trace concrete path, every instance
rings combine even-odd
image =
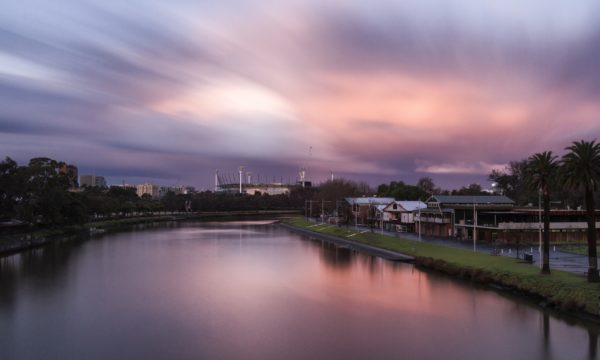
[[[551,247],[550,254],[550,268],[581,274],[587,273],[588,261],[587,256],[574,254],[560,251],[559,247]],[[478,252],[490,254],[494,252],[500,256],[504,256],[517,258],[517,256],[522,259],[525,252],[533,254],[533,261],[532,266],[540,267],[540,256],[538,247],[522,246],[518,249],[514,246],[510,246],[504,245],[495,247],[488,244],[478,243],[475,247],[475,251]],[[450,247],[461,248],[467,250],[474,250],[474,246],[472,241],[461,241],[454,239],[421,235],[421,241]],[[383,230],[374,228],[372,232],[381,233],[388,236],[397,237],[412,240],[419,241],[419,234],[404,232],[396,232]],[[365,231],[371,231],[370,228],[362,226],[357,227],[350,225],[346,226],[350,230]],[[346,225],[342,225],[345,229]]]

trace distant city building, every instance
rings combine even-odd
[[[69,185],[69,188],[77,188],[78,186],[78,169],[76,166],[69,164],[64,163],[60,163],[59,166],[59,174],[66,177]]]
[[[159,189],[158,196],[159,198],[163,198],[165,196],[170,192],[177,194],[177,189],[176,187],[166,186],[161,186]]]
[[[248,195],[266,194],[271,195],[281,195],[289,193],[290,189],[290,185],[279,183],[271,183],[267,184],[248,184],[243,187],[244,192]]]
[[[244,171],[244,167],[240,165],[238,173],[232,174],[227,174],[221,173],[217,170],[214,176],[215,181],[214,192],[236,193],[250,195],[281,195],[289,193],[293,188],[302,187],[311,187],[312,183],[306,179],[306,170],[302,168],[299,176],[300,180],[294,183],[290,177],[285,184],[283,177],[279,177],[280,181],[276,181],[275,175],[270,182],[267,178],[263,177],[261,182],[261,176],[248,171]]]
[[[164,186],[160,187],[159,192],[159,198],[162,198],[170,192],[174,193],[176,195],[183,195],[190,194],[195,192],[195,188],[191,186],[187,186],[181,185],[179,186]]]
[[[280,195],[289,193],[290,189],[293,185],[286,184],[282,183],[271,183],[251,184],[243,183],[241,187],[243,194],[250,195],[268,194],[269,195]],[[240,185],[235,183],[231,184],[220,184],[218,192],[239,193],[240,189]]]
[[[124,183],[122,184],[115,184],[110,186],[110,188],[118,188],[129,189],[133,189],[137,191],[137,187],[134,185]]]
[[[150,195],[153,199],[158,199],[159,197],[159,187],[153,184],[149,183],[146,183],[142,184],[138,184],[136,188],[136,192],[139,197],[141,197],[146,194]]]
[[[107,186],[106,180],[103,176],[89,175],[81,175],[80,178],[80,186],[83,187],[97,187],[106,188]]]
[[[181,189],[181,193],[185,195],[186,194],[192,194],[197,192],[195,188],[196,187],[190,186],[181,186],[180,189]]]

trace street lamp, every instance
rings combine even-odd
[[[421,209],[420,204],[417,204],[418,208],[419,228],[418,226],[418,240],[421,241],[421,221],[422,223],[421,214]]]
[[[476,252],[477,231],[477,218],[476,203],[476,199],[474,195],[473,197],[473,251]]]
[[[353,206],[355,214],[355,230],[358,231],[358,215],[359,207],[357,202],[355,199]]]

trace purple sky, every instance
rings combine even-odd
[[[456,188],[476,181],[486,187],[489,170],[547,149],[560,153],[573,140],[600,138],[600,27],[598,2],[501,1],[488,4],[476,0],[400,2],[396,1],[187,1],[124,1],[8,0],[0,13],[0,156],[9,156],[22,163],[35,156],[46,156],[76,164],[82,173],[105,175],[110,183],[151,181],[161,184],[188,184],[201,188],[211,188],[215,169],[233,175],[240,164],[263,179],[296,179],[298,169],[305,165],[313,182],[324,181],[332,170],[337,176],[368,181],[374,185],[396,179],[412,183],[424,175],[446,188]]]

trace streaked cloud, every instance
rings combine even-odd
[[[100,170],[115,179],[153,178],[209,186],[214,169],[234,169],[240,164],[274,176],[292,177],[299,166],[307,166],[317,182],[331,172],[376,182],[400,179],[412,181],[424,174],[433,174],[436,181],[446,187],[484,180],[490,169],[545,149],[560,152],[571,140],[600,138],[600,72],[596,69],[600,46],[599,5],[590,0],[575,3],[519,2],[483,3],[476,0],[403,2],[382,0],[367,3],[360,1],[249,1],[195,2],[180,0],[167,3],[137,0],[125,2],[57,1],[26,0],[7,2],[0,14],[0,137],[3,153],[24,162],[30,156],[45,155],[77,163],[83,171]]]
[[[475,174],[486,175],[490,174],[493,169],[502,169],[506,168],[507,164],[490,164],[485,162],[471,163],[462,162],[450,164],[449,163],[439,164],[432,164],[417,160],[417,168],[414,170],[417,172],[433,174]]]

